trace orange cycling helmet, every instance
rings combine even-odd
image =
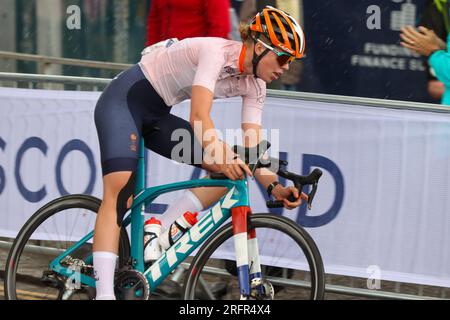
[[[295,58],[299,59],[303,56],[305,48],[305,37],[302,29],[295,19],[287,13],[271,6],[266,6],[261,12],[257,13],[250,23],[249,29],[257,34],[255,39],[252,35],[251,37],[255,43],[260,41],[267,49],[258,56],[255,51],[252,60],[254,77],[257,77],[256,70],[259,61],[270,51],[275,52],[278,56],[280,65],[292,62]],[[281,52],[269,46],[259,39],[259,38],[262,33],[271,43],[275,47],[282,50]]]
[[[298,59],[303,56],[305,48],[305,37],[302,29],[296,20],[286,12],[271,6],[266,6],[263,10],[254,17],[250,24],[250,30],[263,34],[271,41],[272,45],[281,49]]]

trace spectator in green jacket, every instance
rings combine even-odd
[[[422,13],[420,21],[418,25],[423,26],[434,31],[436,35],[445,42],[450,29],[449,20],[450,1],[444,0],[427,0],[426,6]],[[445,87],[443,83],[437,79],[433,71],[430,67],[428,63],[426,63],[426,71],[428,79],[428,84],[427,88],[429,94],[432,98],[437,100],[442,99],[442,96],[445,90]]]
[[[421,26],[417,29],[411,26],[404,27],[400,36],[402,40],[401,45],[428,58],[428,62],[435,72],[437,79],[444,83],[445,91],[442,97],[441,104],[450,105],[450,53],[448,50],[447,44],[441,40],[435,33],[434,31]],[[447,37],[447,43],[450,41],[450,34]]]

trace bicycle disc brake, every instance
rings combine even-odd
[[[148,300],[150,295],[150,287],[146,277],[140,272],[127,266],[117,271],[115,278],[115,294],[117,299],[122,300]]]
[[[261,300],[273,300],[274,298],[274,289],[271,283],[267,280],[259,278],[255,278],[251,281],[250,286],[250,299]]]

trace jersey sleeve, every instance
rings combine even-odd
[[[440,50],[435,52],[429,57],[428,61],[430,65],[434,70],[438,79],[446,85],[446,86],[450,86],[450,53],[443,50]],[[449,34],[448,40],[450,40],[450,36]]]
[[[243,100],[242,108],[241,123],[251,123],[261,125],[262,121],[262,114],[266,96],[266,86],[265,82],[260,79],[256,79],[251,76],[248,80],[248,89],[247,94],[242,96]]]
[[[215,50],[207,47],[207,45],[204,45],[198,48],[198,63],[196,73],[192,84],[204,87],[208,89],[213,93],[214,93],[215,86],[222,68],[225,62],[225,57],[223,51],[216,49]]]

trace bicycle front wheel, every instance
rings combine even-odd
[[[325,288],[325,277],[322,259],[318,249],[310,235],[301,227],[288,218],[271,214],[253,214],[248,220],[248,229],[255,229],[262,268],[262,277],[265,283],[272,287],[274,295],[269,298],[282,299],[311,299],[316,300],[323,299]],[[192,260],[190,267],[186,275],[184,285],[184,298],[189,300],[198,299],[240,299],[239,283],[236,270],[232,224],[229,223],[218,230],[208,239]]]
[[[97,214],[101,201],[95,197],[84,195],[69,195],[57,199],[49,203],[37,211],[25,224],[12,244],[6,264],[5,281],[5,299],[14,300],[19,299],[36,300],[71,299],[75,300],[94,299],[96,290],[79,282],[77,278],[70,279],[50,269],[50,263],[94,229]],[[61,261],[61,265],[70,269],[74,268],[82,274],[93,278],[92,253],[92,238]],[[119,245],[119,266],[124,265],[130,254],[129,241],[125,228],[122,226]]]

